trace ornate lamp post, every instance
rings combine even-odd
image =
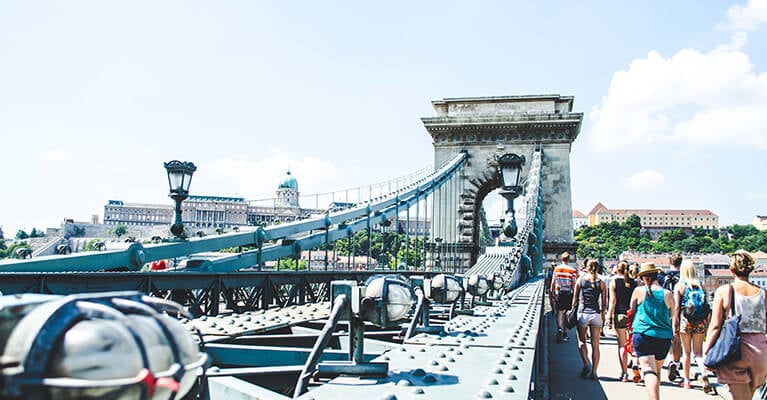
[[[522,167],[525,163],[525,157],[512,153],[508,153],[501,156],[497,159],[500,168],[503,181],[502,185],[502,189],[499,194],[507,200],[507,214],[509,214],[509,220],[507,225],[503,227],[504,235],[509,238],[513,238],[517,233],[518,230],[515,218],[515,212],[513,204],[515,198],[521,194],[522,188],[520,185],[520,179]]]
[[[182,218],[182,214],[181,203],[189,196],[189,188],[193,174],[196,170],[196,166],[190,162],[183,162],[174,160],[163,164],[167,172],[169,187],[169,197],[175,201],[174,221],[170,229],[171,233],[175,236],[177,240],[186,240]]]
[[[603,248],[604,240],[600,238],[598,238],[594,241],[597,243],[598,251],[598,261],[601,268],[604,268],[602,248]]]

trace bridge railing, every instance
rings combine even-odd
[[[466,153],[459,153],[454,159],[430,175],[399,190],[373,199],[354,208],[285,224],[259,228],[252,232],[234,233],[144,246],[140,243],[132,243],[128,249],[61,256],[49,256],[33,259],[4,261],[0,262],[0,272],[43,272],[98,271],[121,268],[138,271],[146,262],[187,256],[193,254],[241,246],[256,246],[255,250],[247,251],[202,262],[196,269],[205,271],[224,272],[253,267],[260,268],[264,262],[299,255],[302,250],[315,248],[322,244],[349,237],[354,233],[395,216],[399,211],[417,204],[421,198],[439,188],[457,173],[467,160]]]

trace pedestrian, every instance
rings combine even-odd
[[[629,274],[629,267],[627,262],[621,261],[615,266],[615,273],[609,284],[609,310],[607,314],[607,326],[615,331],[617,340],[619,364],[621,369],[619,379],[623,382],[629,382],[629,377],[627,373],[628,359],[629,354],[625,350],[625,346],[628,339],[627,333],[628,323],[628,318],[627,313],[630,307],[630,302],[633,291],[636,286],[636,282]]]
[[[669,262],[670,266],[668,271],[659,275],[659,282],[663,288],[673,292],[676,285],[679,281],[680,273],[680,267],[684,257],[677,253],[673,253],[669,258]],[[675,333],[672,339],[671,356],[672,359],[667,363],[669,381],[674,382],[679,376],[680,362],[682,351],[681,343],[679,335]]]
[[[578,307],[578,320],[577,331],[579,350],[583,364],[581,378],[598,379],[597,371],[600,357],[599,341],[606,301],[606,287],[604,281],[597,276],[601,265],[595,260],[590,260],[587,266],[588,273],[577,280],[574,291],[573,307]],[[591,341],[591,366],[589,366],[589,357],[586,341],[589,336]]]
[[[729,315],[729,311],[732,307],[731,301],[734,297],[734,313],[742,316],[739,324],[741,343],[741,359],[717,368],[717,382],[728,384],[733,400],[743,400],[752,399],[755,391],[767,381],[767,313],[765,306],[765,290],[749,281],[749,276],[754,268],[754,259],[749,253],[740,250],[731,255],[729,271],[734,275],[733,284],[719,287],[715,292],[712,308],[712,314],[707,334],[707,339],[703,349],[708,350],[718,336],[724,321]]]
[[[673,335],[671,317],[674,313],[674,299],[672,293],[661,286],[658,280],[658,274],[663,271],[651,263],[643,263],[638,273],[638,277],[644,282],[644,286],[640,286],[634,289],[630,304],[634,315],[632,344],[638,358],[649,400],[659,400],[660,378],[659,374],[670,348]]]
[[[564,329],[563,316],[565,311],[571,309],[575,282],[578,275],[578,271],[569,265],[570,259],[570,253],[564,252],[560,257],[561,264],[555,267],[551,287],[551,292],[555,295],[557,334],[556,335],[556,342],[559,343],[568,341],[567,331]]]
[[[710,316],[709,307],[706,301],[707,297],[705,290],[695,276],[695,269],[692,260],[686,259],[681,264],[679,281],[674,289],[674,295],[676,312],[673,317],[672,324],[675,335],[679,336],[683,350],[683,381],[680,385],[685,388],[691,388],[690,376],[691,370],[691,358],[694,357],[704,392],[708,393],[713,390],[708,380],[707,374],[703,366],[702,347],[704,336],[708,327],[708,320]]]

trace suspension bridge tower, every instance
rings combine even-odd
[[[572,112],[574,97],[555,95],[516,96],[449,98],[432,102],[436,116],[421,118],[424,125],[433,140],[434,152],[434,164],[437,168],[450,160],[460,151],[468,154],[468,164],[457,178],[454,189],[435,194],[432,221],[432,232],[441,238],[445,246],[455,246],[462,266],[474,265],[479,253],[480,212],[484,198],[492,191],[501,187],[502,179],[497,162],[497,157],[511,152],[531,160],[533,152],[542,151],[543,260],[553,260],[563,251],[574,251],[576,247],[573,236],[570,164],[571,145],[579,133],[583,114]],[[529,161],[522,170],[522,176],[528,176]]]

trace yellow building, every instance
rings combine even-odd
[[[753,220],[751,224],[761,231],[763,231],[767,230],[767,216],[756,215]]]
[[[718,216],[709,210],[668,210],[662,209],[658,210],[648,209],[609,209],[600,202],[589,212],[588,219],[589,226],[594,226],[601,223],[615,221],[619,223],[624,221],[632,215],[636,215],[640,217],[642,227],[647,228],[691,228],[716,229],[719,227]]]

